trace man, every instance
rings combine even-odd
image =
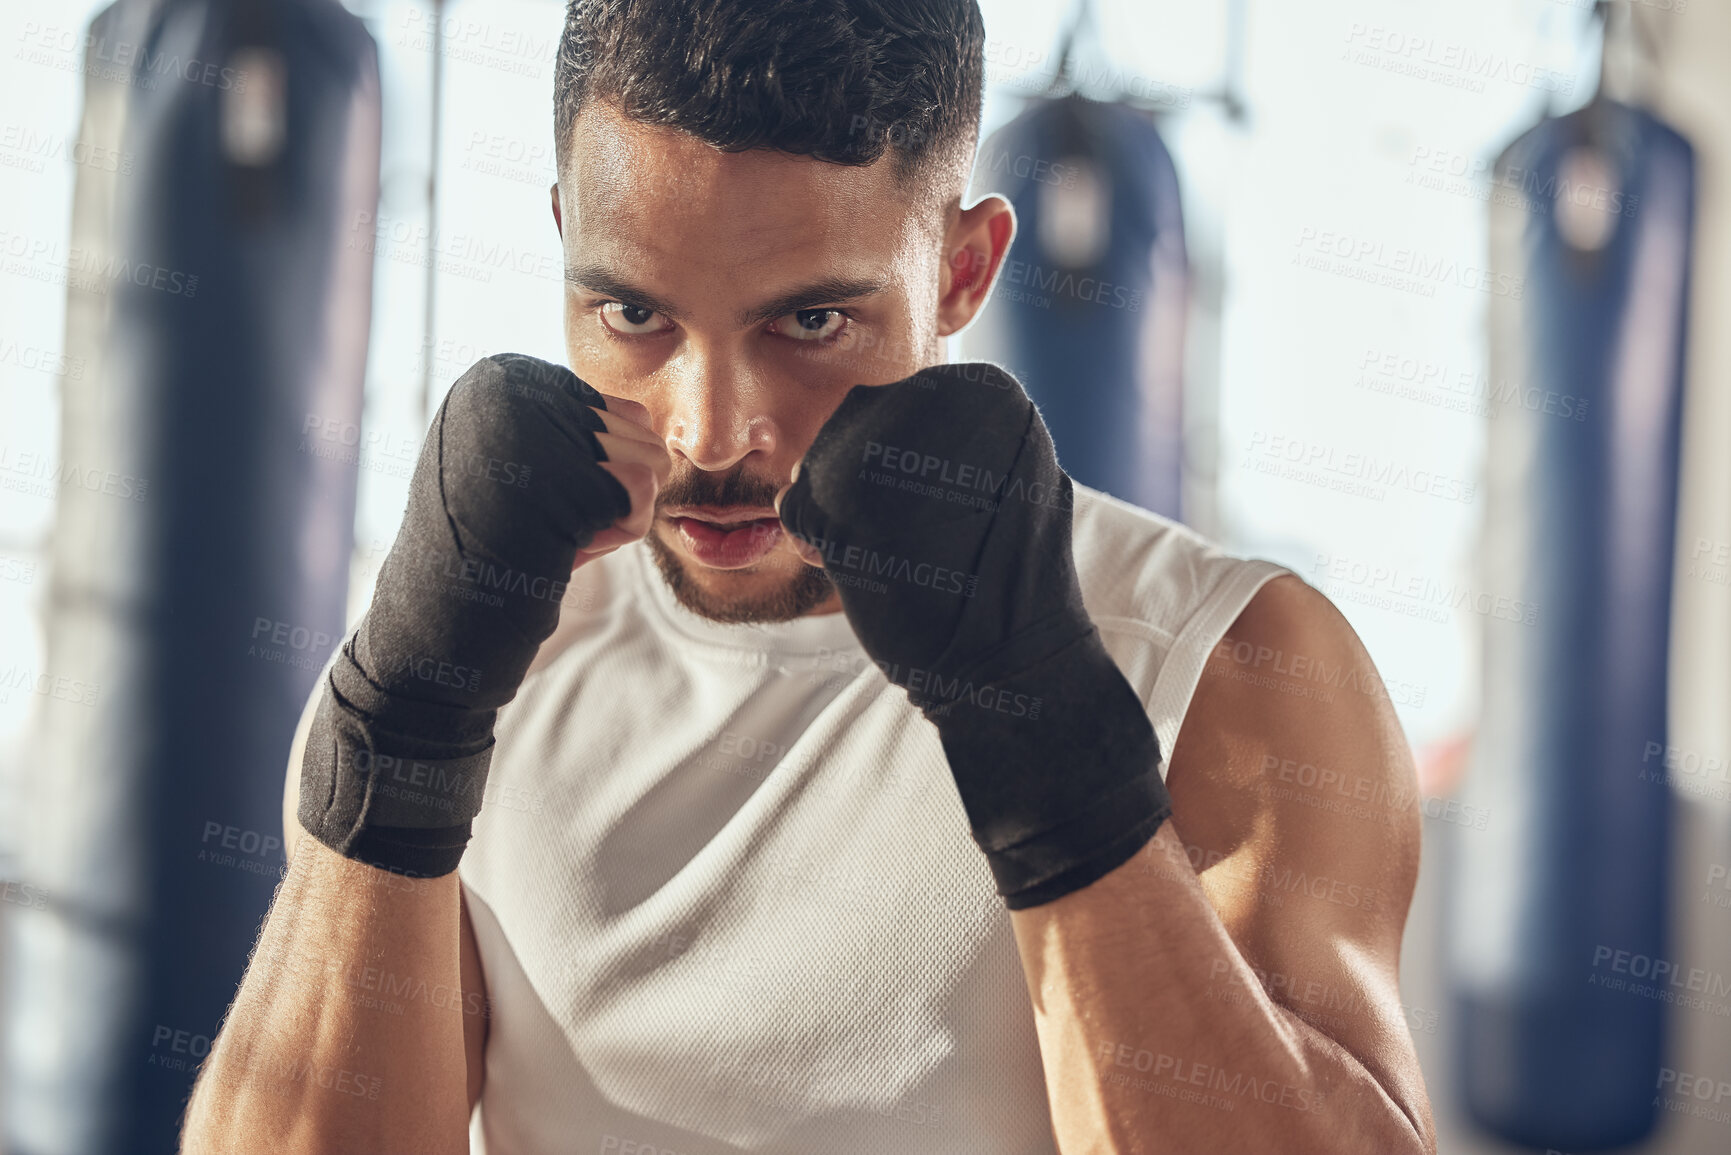
[[[1180,526],[1068,483],[1019,387],[992,366],[928,368],[983,305],[1014,228],[1001,198],[962,206],[978,125],[984,32],[973,0],[579,0],[570,7],[555,85],[560,172],[551,207],[565,246],[567,371],[525,358],[492,358],[464,375],[440,412],[369,615],[321,680],[292,752],[284,809],[292,863],[188,1110],[186,1151],[455,1152],[519,1152],[1434,1152],[1429,1110],[1398,993],[1397,955],[1419,857],[1411,755],[1365,650],[1327,599],[1276,566],[1228,557]],[[576,568],[567,590],[545,582],[559,562]]]

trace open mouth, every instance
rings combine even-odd
[[[784,534],[781,523],[772,510],[737,508],[731,509],[698,508],[669,510],[665,513],[686,552],[701,564],[713,568],[725,569],[742,568],[760,561],[780,543]]]

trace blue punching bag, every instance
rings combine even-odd
[[[1183,332],[1187,301],[1187,263],[1177,175],[1170,155],[1150,117],[1123,105],[1072,96],[1038,102],[988,139],[975,162],[975,192],[1000,192],[1015,207],[1019,228],[980,323],[966,338],[969,355],[1003,364],[1022,381],[1050,429],[1060,462],[1075,480],[1174,519],[1180,515]]]
[[[1486,620],[1481,727],[1463,794],[1488,812],[1487,829],[1456,832],[1450,920],[1458,1073],[1466,1111],[1480,1125],[1512,1142],[1579,1152],[1635,1143],[1653,1129],[1667,1001],[1688,979],[1666,949],[1670,796],[1642,770],[1647,751],[1665,746],[1667,667],[1680,452],[1680,419],[1694,204],[1695,154],[1684,138],[1642,110],[1597,98],[1579,112],[1541,122],[1507,149],[1494,169],[1498,186],[1521,193],[1492,212],[1492,264],[1521,294],[1493,299],[1486,505],[1481,570],[1483,587],[1537,606],[1536,622]]]
[[[79,172],[68,264],[67,350],[92,370],[64,381],[60,469],[83,480],[61,485],[53,541],[47,665],[78,692],[46,700],[35,720],[21,871],[47,900],[10,921],[2,1148],[12,1155],[164,1155],[177,1149],[178,1125],[194,1076],[237,986],[282,867],[281,796],[285,757],[302,704],[344,627],[357,471],[352,448],[360,415],[371,293],[371,246],[347,243],[377,208],[380,90],[374,44],[364,27],[335,0],[118,0],[89,27],[81,146],[131,158],[129,172]]]

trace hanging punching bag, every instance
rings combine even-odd
[[[1535,624],[1486,620],[1481,726],[1463,796],[1490,812],[1487,830],[1456,832],[1450,918],[1458,1076],[1468,1115],[1505,1139],[1538,1147],[1593,1151],[1638,1141],[1654,1126],[1667,1001],[1686,981],[1666,950],[1670,791],[1641,771],[1665,744],[1667,671],[1695,163],[1689,143],[1644,111],[1598,98],[1579,112],[1542,122],[1507,149],[1495,167],[1497,185],[1523,194],[1492,212],[1492,269],[1520,278],[1521,295],[1493,298],[1486,504],[1481,570],[1483,587],[1539,607]]]
[[[286,753],[302,703],[344,627],[372,266],[367,223],[377,206],[380,90],[372,38],[336,0],[118,0],[90,25],[81,144],[132,158],[130,173],[79,172],[69,253],[67,349],[92,371],[63,383],[61,474],[47,615],[48,668],[79,692],[46,699],[36,721],[21,870],[48,900],[13,919],[2,1148],[12,1155],[172,1153],[190,1084],[235,990],[282,866],[280,803]]]
[[[1180,515],[1183,332],[1187,299],[1187,262],[1176,170],[1158,131],[1148,117],[1125,106],[1071,96],[1038,102],[987,140],[975,163],[975,192],[1000,192],[1015,207],[1019,228],[980,324],[964,338],[970,356],[1002,363],[1022,381],[1049,426],[1061,464],[1075,480],[1174,519]]]

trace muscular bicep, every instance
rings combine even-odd
[[[1261,590],[1210,657],[1173,751],[1167,780],[1188,857],[1228,933],[1273,1000],[1356,1057],[1386,1089],[1423,1093],[1398,986],[1399,947],[1418,869],[1420,826],[1411,751],[1369,657],[1356,635],[1327,599],[1296,578],[1281,577]]]

